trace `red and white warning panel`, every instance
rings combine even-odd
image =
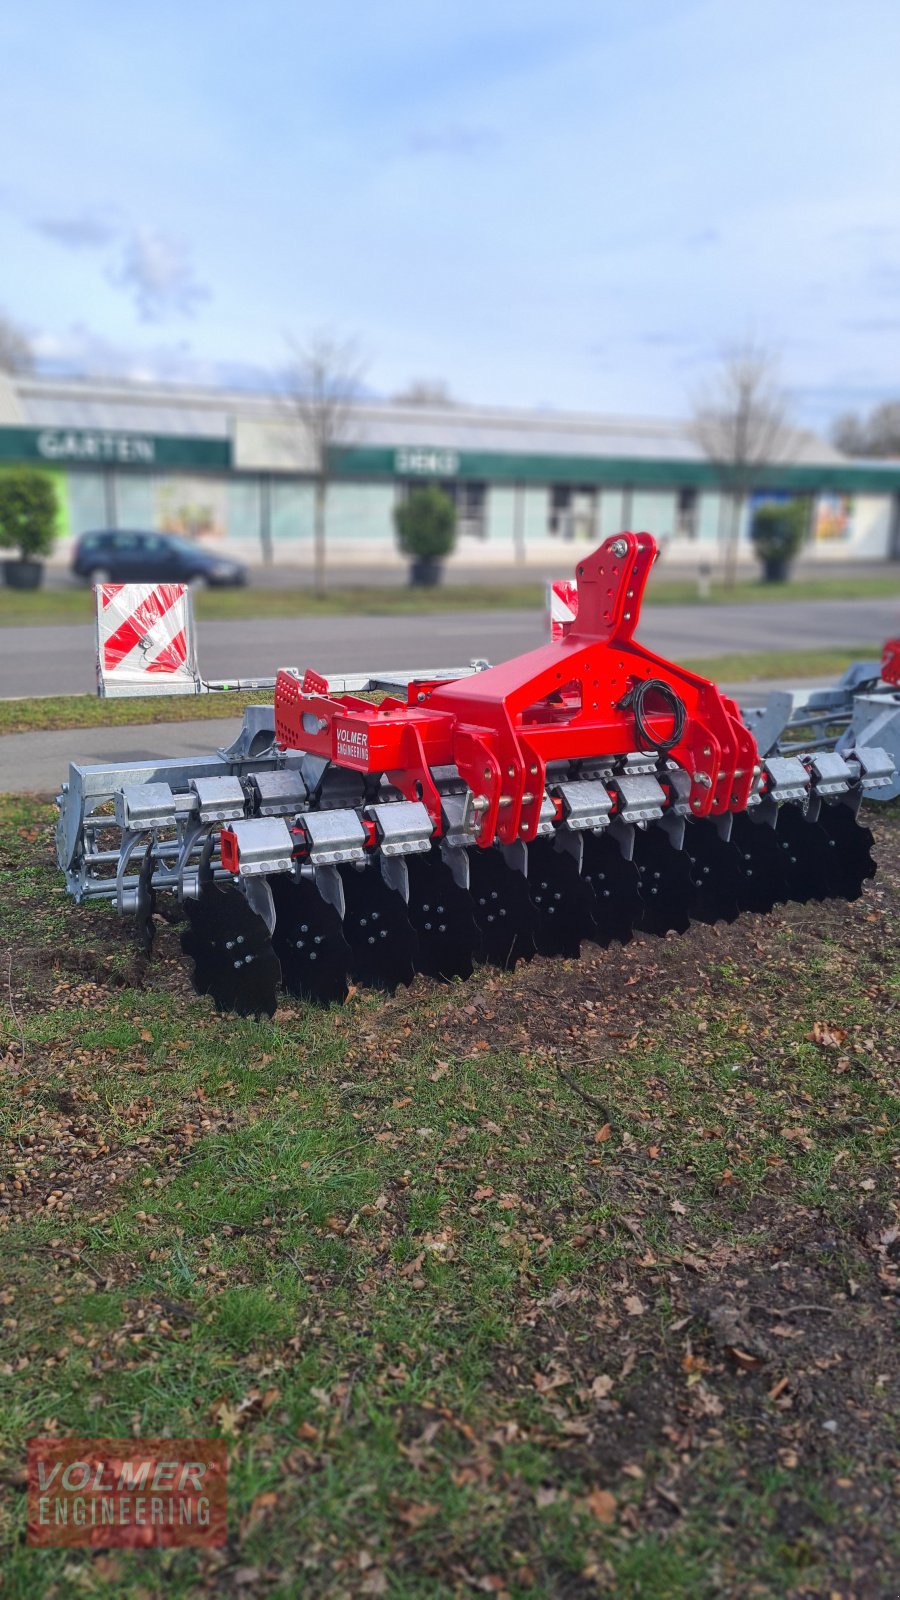
[[[94,589],[96,612],[98,694],[102,697],[144,696],[162,694],[197,694],[202,688],[197,669],[192,605],[189,588],[179,584],[110,584],[97,584]]]
[[[547,601],[550,625],[550,636],[553,642],[562,638],[565,626],[573,621],[577,613],[578,594],[576,582],[571,580],[551,580],[547,586]]]

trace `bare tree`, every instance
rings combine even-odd
[[[889,401],[876,406],[866,418],[853,413],[847,413],[837,419],[832,431],[832,439],[836,446],[850,456],[891,457],[900,455],[900,401]]]
[[[790,447],[793,433],[787,422],[785,398],[777,380],[777,366],[772,353],[750,341],[724,352],[717,371],[694,404],[693,433],[709,458],[718,465],[731,507],[725,554],[725,583],[733,587],[737,571],[741,520],[745,504],[765,465],[784,459]]]
[[[392,397],[396,403],[421,406],[453,407],[456,403],[445,380],[437,379],[415,378],[402,390]]]
[[[322,597],[326,590],[326,515],[328,486],[339,464],[340,446],[348,442],[352,432],[352,406],[358,396],[365,365],[354,339],[340,337],[325,328],[314,332],[303,342],[290,341],[292,356],[284,375],[284,386],[291,412],[301,426],[305,459],[311,466],[315,482],[314,523],[314,582],[316,595]]]
[[[30,372],[34,366],[34,352],[31,340],[25,330],[4,314],[0,312],[0,370],[9,373]]]

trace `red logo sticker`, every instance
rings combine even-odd
[[[209,1547],[224,1544],[227,1537],[227,1443],[220,1439],[122,1439],[37,1437],[28,1441],[27,1543],[44,1547]]]

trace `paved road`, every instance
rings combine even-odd
[[[422,617],[288,618],[199,623],[200,670],[210,679],[271,674],[281,665],[313,666],[324,672],[463,665],[476,656],[497,661],[532,648],[546,637],[543,616],[529,611],[446,612]],[[898,630],[898,604],[895,598],[757,603],[741,605],[645,607],[639,632],[642,643],[673,658],[715,655],[726,652],[857,644],[868,639],[875,645]],[[94,631],[88,625],[47,627],[0,628],[0,698],[94,691]]]
[[[230,744],[240,729],[240,718],[199,720],[172,724],[121,726],[0,736],[0,793],[55,793],[67,776],[70,760],[82,764],[174,758],[204,754]],[[783,685],[773,680],[722,687],[745,705],[765,704],[769,690]]]

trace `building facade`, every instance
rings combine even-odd
[[[453,497],[458,513],[458,564],[551,567],[569,545],[590,545],[625,527],[651,530],[674,565],[716,565],[728,532],[731,511],[719,468],[703,454],[685,425],[663,421],[454,406],[428,407],[371,402],[356,407],[333,461],[327,508],[328,561],[335,567],[400,563],[394,536],[394,508],[414,483],[437,482]],[[99,528],[152,529],[179,533],[248,560],[303,566],[312,563],[313,463],[302,428],[278,397],[164,386],[0,376],[0,464],[39,463],[57,482],[63,526],[56,558],[64,561],[76,536]],[[795,431],[783,459],[764,469],[754,499],[802,495],[810,503],[807,557],[817,562],[900,559],[900,462],[851,461],[814,434]],[[744,517],[742,556],[753,559],[747,531],[753,500]]]

